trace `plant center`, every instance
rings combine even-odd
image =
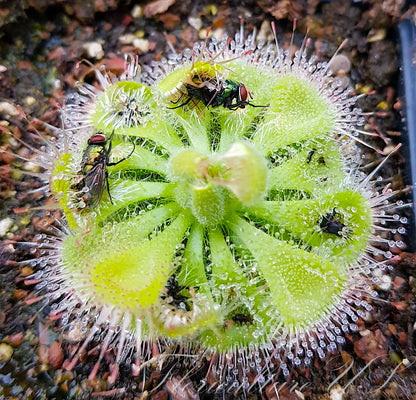
[[[183,150],[171,158],[170,169],[170,180],[176,183],[175,195],[177,203],[183,208],[190,210],[196,219],[205,226],[214,226],[220,224],[230,212],[237,211],[243,206],[253,204],[262,199],[266,191],[267,175],[267,169],[265,160],[253,147],[242,141],[237,141],[223,154],[205,155],[190,149]]]

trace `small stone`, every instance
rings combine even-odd
[[[376,285],[376,289],[381,290],[386,292],[390,290],[392,285],[392,280],[390,276],[388,275],[382,274],[384,273],[380,270],[376,270],[375,272],[374,270],[374,275],[378,280],[377,284]]]
[[[94,58],[98,60],[102,59],[104,55],[104,52],[101,43],[97,42],[88,42],[83,45],[83,47],[87,54],[90,58]]]
[[[13,353],[13,348],[9,345],[5,343],[1,343],[0,346],[0,362],[5,362],[9,361]]]
[[[383,29],[372,29],[368,34],[368,42],[372,42],[371,43],[383,40],[385,39],[387,33],[386,29],[382,28]]]
[[[397,335],[397,330],[395,326],[396,325],[390,324],[388,324],[388,331],[393,335]]]
[[[22,169],[23,169],[30,172],[39,172],[40,170],[40,166],[38,164],[28,161],[23,164]]]
[[[23,289],[16,289],[13,294],[13,298],[17,300],[20,300],[26,297],[27,295],[27,291]]]
[[[136,39],[136,35],[135,35],[131,33],[126,33],[128,34],[122,35],[118,38],[120,39],[118,39],[121,44],[125,45],[132,44],[135,39]]]
[[[23,277],[27,277],[32,275],[34,273],[33,269],[27,266],[26,266],[22,268],[21,274]]]
[[[202,28],[202,22],[201,18],[197,17],[189,17],[188,20],[189,25],[191,26],[198,31]]]
[[[209,35],[208,32],[208,30],[204,28],[205,29],[201,29],[198,33],[199,40],[200,39],[205,40],[207,37],[207,33],[208,35],[208,39],[209,38],[212,38],[213,34],[212,30],[211,32],[210,30]]]
[[[164,25],[166,29],[173,29],[181,20],[179,16],[175,14],[169,13],[163,13],[159,18],[160,20]]]
[[[336,79],[335,77],[335,84],[339,87],[343,89],[347,89],[348,88],[350,84],[350,80],[348,76],[340,76],[338,72]],[[344,70],[340,70],[343,71],[344,73]]]
[[[48,355],[48,359],[49,363],[53,368],[58,369],[62,364],[64,357],[63,351],[60,343],[56,341],[54,341],[49,348]]]
[[[13,219],[9,217],[7,217],[1,220],[0,221],[0,237],[4,237],[8,232],[13,225],[14,223]]]
[[[85,338],[85,333],[82,331],[80,323],[75,323],[68,332],[64,335],[65,339],[69,341],[70,342],[76,343],[81,341],[81,340]]]
[[[138,18],[142,17],[143,13],[143,10],[141,6],[137,5],[135,5],[132,10],[131,15],[134,18]]]
[[[155,15],[160,14],[161,14],[167,11],[169,7],[175,3],[175,0],[157,0],[147,4],[144,8],[143,13],[146,18],[149,18]]]
[[[392,286],[392,281],[391,277],[387,275],[383,275],[381,279],[381,281],[377,286],[378,289],[386,292],[390,290]]]
[[[36,99],[35,98],[31,96],[28,96],[23,99],[25,100],[23,100],[26,105],[30,106],[36,103]]]
[[[395,364],[400,364],[401,362],[401,357],[397,352],[393,351],[392,350],[389,354],[389,357],[391,361]]]
[[[330,62],[329,67],[330,69],[333,74],[337,74],[338,71],[342,70],[346,73],[350,72],[351,66],[351,62],[349,58],[345,55],[343,54],[339,54],[332,58]]]
[[[44,364],[48,364],[48,350],[47,346],[43,345],[41,345],[38,350],[38,358],[40,362]]]
[[[385,356],[387,355],[388,347],[388,343],[386,338],[379,329],[374,332],[371,332],[370,334],[363,337],[354,343],[354,350],[356,355],[367,362],[369,362],[375,358]]]
[[[402,346],[403,346],[407,345],[408,339],[406,332],[399,332],[397,336],[398,336],[398,343]]]
[[[133,46],[137,49],[138,49],[140,53],[145,53],[149,51],[149,41],[146,39],[135,38],[133,42]]]
[[[222,28],[218,28],[213,31],[212,36],[218,40],[219,41],[223,38],[225,34],[225,30]]]
[[[0,114],[2,114],[8,117],[11,117],[19,115],[19,112],[17,108],[13,105],[8,102],[4,101],[2,102],[0,102]]]
[[[272,33],[270,26],[270,22],[268,20],[264,20],[261,25],[259,32],[256,38],[258,41],[262,41],[266,42],[269,38],[269,37]]]
[[[390,145],[385,146],[383,149],[384,154],[389,154],[394,150],[395,146],[392,144],[388,144]]]
[[[406,284],[406,280],[403,278],[399,276],[396,276],[392,284],[393,284],[394,288],[397,290],[401,288]]]
[[[343,400],[345,392],[343,388],[339,385],[335,385],[330,391],[330,400]]]
[[[6,341],[10,344],[14,346],[19,346],[23,341],[24,337],[24,333],[23,332],[19,332],[15,334],[8,337],[7,337]]]

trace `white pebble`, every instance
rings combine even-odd
[[[341,54],[339,54],[332,58],[330,62],[329,67],[333,74],[335,74],[339,71],[342,70],[346,73],[350,72],[351,66],[351,62],[347,55]]]
[[[256,40],[261,41],[267,41],[272,33],[270,26],[270,22],[268,20],[264,20],[261,25],[258,35],[257,34]]]
[[[131,15],[134,18],[138,18],[142,16],[143,14],[143,10],[141,6],[137,5],[135,5],[132,10]]]
[[[121,44],[125,45],[132,44],[136,37],[135,35],[131,33],[126,33],[128,34],[122,35],[118,38],[120,39],[118,39]]]
[[[83,47],[90,58],[94,58],[98,60],[102,59],[104,55],[104,52],[101,43],[97,42],[88,42],[83,45]]]
[[[225,34],[225,30],[222,28],[218,28],[213,31],[213,37],[217,39],[217,40],[221,40],[224,36]]]
[[[10,117],[12,117],[20,114],[17,108],[13,105],[8,102],[4,101],[2,102],[0,102],[0,114],[4,114]]]
[[[145,53],[149,51],[149,42],[147,39],[136,38],[133,42],[133,46],[137,49],[142,53]]]
[[[40,172],[40,166],[37,164],[30,161],[26,162],[25,162],[22,167],[25,170],[31,172]]]
[[[36,104],[36,99],[32,96],[28,96],[26,97],[25,97],[23,101],[24,101],[25,104],[29,106],[34,104],[35,102]]]
[[[330,392],[330,399],[333,400],[343,400],[345,392],[343,388],[339,385],[337,385],[333,387]]]
[[[386,292],[390,290],[392,286],[392,278],[388,275],[383,274],[383,272],[379,270],[373,271],[373,275],[378,278],[378,283],[377,281],[376,288],[379,290],[385,291]]]
[[[202,26],[202,22],[201,18],[197,17],[189,17],[188,20],[189,25],[191,26],[198,31],[200,30]]]
[[[11,227],[13,226],[14,222],[12,218],[8,217],[4,218],[5,219],[0,220],[0,237],[4,237],[8,232]]]

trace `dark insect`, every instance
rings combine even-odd
[[[306,161],[308,165],[311,162],[312,158],[312,157],[316,151],[316,148],[312,148],[312,150],[308,153],[307,157],[307,161]]]
[[[322,165],[326,166],[326,164],[325,160],[323,156],[322,156],[318,159],[318,163]]]
[[[336,213],[336,208],[333,208],[332,212],[325,215],[320,221],[320,228],[321,228],[323,232],[336,235],[339,237],[343,237],[343,231],[345,227],[345,225],[340,221],[341,217],[341,216],[337,211]]]
[[[169,304],[173,305],[177,309],[181,309],[185,311],[190,311],[191,309],[188,303],[189,298],[185,297],[180,293],[184,288],[179,286],[177,279],[175,275],[171,275],[167,282],[165,287],[161,294],[162,299],[168,300]]]
[[[253,97],[244,84],[233,82],[235,81],[227,80],[220,84],[214,85],[211,82],[202,80],[201,82],[195,82],[195,85],[191,84],[186,84],[185,86],[187,93],[188,99],[181,104],[171,108],[174,109],[185,106],[192,100],[201,101],[206,106],[217,107],[222,106],[231,110],[235,110],[238,108],[245,108],[246,104],[252,107],[268,107],[266,106],[252,104],[248,99]]]
[[[116,162],[110,163],[109,158],[111,152],[112,146],[113,131],[108,140],[105,135],[100,132],[96,133],[88,139],[87,146],[83,153],[81,164],[81,169],[80,174],[83,179],[72,188],[82,192],[84,202],[89,208],[93,208],[97,207],[101,199],[105,185],[111,203],[113,203],[109,187],[107,167],[116,165],[122,162],[131,156],[135,149],[135,144],[132,150],[128,156]],[[109,143],[108,148],[105,147]]]
[[[232,318],[232,320],[239,325],[248,324],[246,325],[253,324],[253,320],[251,315],[250,314],[236,313]]]

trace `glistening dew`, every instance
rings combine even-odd
[[[314,357],[322,358],[344,345],[346,333],[357,330],[356,320],[372,309],[367,300],[375,295],[370,286],[392,253],[378,249],[377,244],[400,246],[377,235],[397,220],[394,210],[402,205],[390,203],[391,190],[378,191],[372,175],[361,173],[358,147],[364,116],[354,105],[357,99],[331,78],[327,63],[317,63],[307,56],[305,39],[299,51],[284,50],[276,44],[256,44],[254,36],[245,37],[242,30],[234,38],[198,43],[191,49],[140,70],[137,60],[127,56],[125,73],[116,79],[103,70],[95,70],[101,89],[85,84],[62,110],[65,127],[43,163],[51,192],[65,214],[58,233],[41,239],[47,252],[38,260],[41,267],[35,278],[69,338],[81,331],[82,343],[66,364],[70,370],[91,342],[101,341],[100,354],[89,378],[96,376],[102,359],[114,350],[109,381],[116,381],[120,362],[130,362],[136,375],[158,348],[159,353],[177,347],[183,353],[211,356],[210,373],[221,383],[246,390],[253,381],[263,384],[277,368],[287,377],[291,366],[308,365]],[[100,167],[100,199],[87,194],[96,187],[86,183],[86,156],[93,167],[97,149],[109,156]],[[102,148],[88,148],[94,135],[103,135]],[[374,258],[374,253],[384,255],[384,262]]]

